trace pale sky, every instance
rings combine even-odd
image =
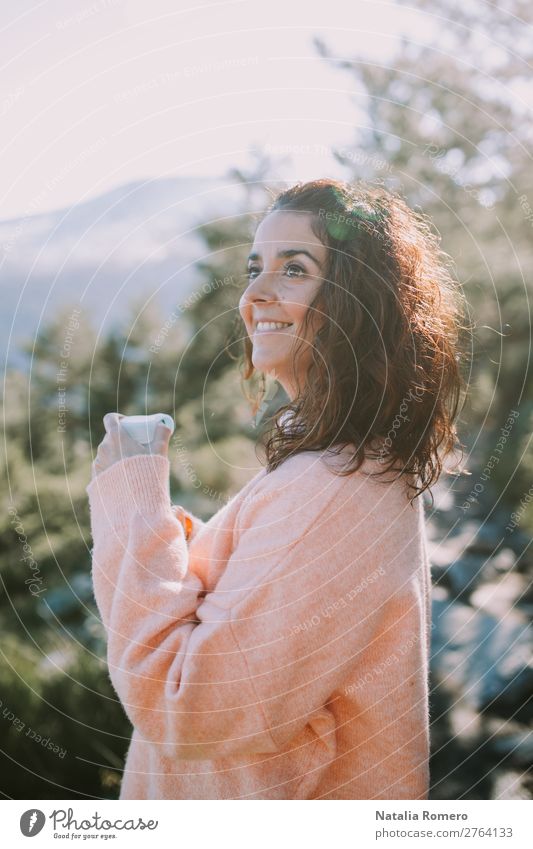
[[[376,0],[267,0],[60,0],[19,0],[15,3],[0,0],[0,77],[1,161],[0,219],[43,212],[88,199],[131,180],[167,176],[224,174],[230,166],[250,167],[250,146],[265,145],[272,154],[292,153],[292,160],[276,176],[283,180],[342,175],[329,150],[353,143],[358,97],[351,74],[331,68],[313,49],[312,36],[319,35],[339,56],[387,61],[402,30],[423,41],[432,22],[395,3]]]

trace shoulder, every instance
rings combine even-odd
[[[307,508],[315,502],[322,505],[342,487],[342,480],[328,468],[320,452],[310,451],[302,451],[287,459],[270,472],[265,468],[243,495],[241,499],[241,511],[256,512],[260,510],[281,511],[298,504]]]
[[[237,516],[235,544],[240,556],[251,561],[266,562],[266,552],[274,553],[282,563],[288,557],[284,567],[290,572],[303,565],[308,570],[315,570],[337,582],[343,580],[351,581],[379,570],[380,575],[387,575],[387,592],[403,594],[421,565],[423,557],[423,517],[419,498],[412,505],[408,498],[406,485],[401,478],[388,473],[380,478],[372,477],[370,473],[379,470],[373,461],[365,462],[360,469],[347,475],[341,475],[333,470],[329,457],[319,456],[317,452],[301,452],[258,480],[241,505]]]
[[[411,505],[407,496],[406,480],[389,473],[378,477],[383,468],[377,461],[367,459],[357,471],[344,474],[338,473],[349,466],[351,453],[346,449],[339,453],[331,451],[303,451],[287,459],[275,469],[260,476],[242,498],[239,513],[239,524],[253,524],[258,521],[294,523],[307,522],[326,513],[336,517],[336,521],[347,522],[356,525],[360,522],[380,525],[393,523],[396,518],[409,524],[417,523],[420,512],[420,504]]]

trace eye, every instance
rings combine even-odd
[[[296,263],[289,263],[284,267],[285,273],[286,271],[288,277],[291,278],[295,276],[299,277],[305,274],[305,269]],[[245,273],[245,277],[249,280],[255,279],[255,276],[262,270],[257,266],[250,266]],[[292,274],[292,270],[298,272],[296,275]]]
[[[286,269],[287,273],[291,270],[289,269],[295,269],[300,272],[300,274],[296,276],[301,276],[306,273],[304,268],[303,268],[299,265],[295,263],[290,263],[285,266],[285,271]],[[292,276],[288,274],[287,274],[287,276]]]

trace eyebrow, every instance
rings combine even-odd
[[[276,258],[285,258],[294,256],[300,254],[304,254],[308,256],[317,266],[320,270],[321,266],[317,259],[308,251],[304,249],[288,249],[277,252]],[[248,255],[247,262],[254,260],[258,260],[261,258],[260,253],[254,252]]]

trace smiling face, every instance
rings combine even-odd
[[[295,394],[293,370],[295,344],[303,347],[298,359],[298,377],[307,366],[314,337],[325,316],[315,306],[307,332],[304,327],[304,318],[323,281],[328,249],[311,230],[311,215],[301,212],[276,210],[265,217],[256,230],[253,246],[248,259],[248,271],[249,283],[239,302],[239,310],[253,345],[252,361],[255,368],[276,377],[292,400]],[[271,322],[284,324],[274,327]]]

